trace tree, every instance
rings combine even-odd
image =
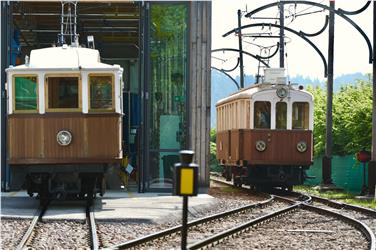
[[[221,168],[218,166],[218,162],[216,156],[217,151],[216,148],[216,131],[213,127],[210,131],[210,167],[211,171],[220,172],[221,172]]]
[[[316,156],[321,155],[324,153],[325,149],[325,145],[326,113],[326,93],[323,89],[318,86],[314,88],[310,86],[308,86],[307,91],[308,91],[313,94],[314,98],[314,128],[313,132],[314,142],[314,152]]]
[[[371,82],[360,80],[354,85],[349,85],[342,87],[340,91],[333,100],[335,113],[334,111],[333,119],[335,124],[334,131],[334,135],[335,145],[332,151],[339,155],[352,154],[361,150],[364,148],[370,151],[371,147],[372,121],[372,89]]]
[[[340,91],[333,95],[333,155],[344,155],[353,154],[364,148],[367,150],[371,149],[372,115],[372,93],[371,76],[368,80],[357,80],[355,84],[351,84],[341,87]],[[326,94],[324,90],[319,87],[309,87],[306,89],[314,95],[314,148],[315,156],[319,156],[323,154],[325,150],[326,112]]]

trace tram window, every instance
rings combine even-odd
[[[309,104],[305,102],[295,102],[294,104],[293,102],[292,125],[292,129],[308,129],[309,127]]]
[[[276,105],[276,129],[286,129],[287,127],[287,103],[283,102],[277,102]]]
[[[38,108],[38,89],[37,76],[22,76],[20,75],[13,78],[14,85],[14,108],[15,112],[36,112]]]
[[[113,95],[114,97],[113,79],[113,75],[94,75],[89,77],[90,100],[90,110],[113,110],[114,108]]]
[[[65,76],[67,77],[47,77],[47,93],[48,101],[47,99],[48,104],[47,109],[49,110],[70,109],[70,110],[79,108],[79,77]]]
[[[270,102],[264,101],[256,101],[254,104],[254,128],[269,128],[270,130],[270,122],[271,106]]]

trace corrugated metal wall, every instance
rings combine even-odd
[[[189,127],[190,147],[196,152],[195,161],[200,167],[199,175],[200,187],[209,187],[209,167],[210,152],[209,147],[210,125],[210,112],[211,90],[211,70],[210,72],[211,63],[211,2],[195,2],[191,2],[190,24],[191,28],[190,35],[190,85],[190,108]]]
[[[363,173],[364,169],[361,163],[357,162],[354,155],[349,155],[347,156],[334,156],[332,160],[332,175],[333,183],[337,186],[344,189],[345,191],[353,193],[360,193],[363,183],[364,174]],[[305,181],[305,184],[313,186],[320,185],[322,181],[322,157],[318,157],[320,158],[315,158],[314,163],[306,173],[310,176],[315,176],[315,179],[310,179]],[[368,171],[366,171],[366,182],[368,177]]]

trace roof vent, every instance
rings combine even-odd
[[[283,68],[265,68],[264,73],[264,83],[277,84],[286,84],[285,69]]]

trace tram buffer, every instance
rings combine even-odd
[[[192,163],[194,152],[190,150],[183,150],[178,153],[180,153],[180,163],[176,163],[174,169],[174,185],[173,189],[174,195],[183,196],[183,212],[181,238],[182,236],[181,245],[181,249],[186,249],[187,241],[187,233],[188,229],[187,226],[188,204],[188,196],[197,196],[198,192],[198,164]]]

